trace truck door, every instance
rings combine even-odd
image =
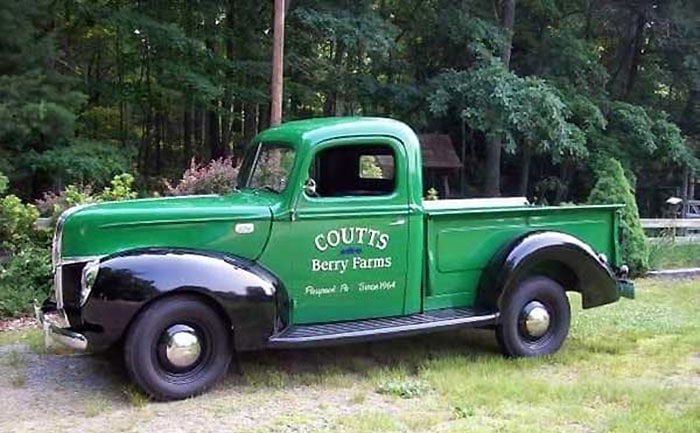
[[[334,140],[315,147],[307,162],[308,172],[307,186],[300,192],[289,234],[295,245],[293,256],[294,277],[287,287],[292,299],[292,319],[294,323],[328,322],[399,315],[403,314],[409,241],[409,200],[407,189],[405,149],[400,142],[385,137]]]

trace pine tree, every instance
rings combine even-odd
[[[627,264],[630,268],[632,275],[641,275],[649,269],[649,245],[640,223],[638,209],[632,188],[619,161],[609,158],[601,162],[597,171],[598,179],[587,201],[591,204],[617,204],[624,203],[625,207],[621,210],[621,226],[623,231],[622,254],[623,262]]]

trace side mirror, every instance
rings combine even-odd
[[[309,196],[313,197],[317,197],[318,195],[316,189],[316,183],[314,179],[310,178],[308,178],[304,184],[304,192]]]

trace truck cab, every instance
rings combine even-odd
[[[127,368],[133,380],[147,393],[157,399],[179,399],[204,391],[224,374],[235,351],[315,346],[410,335],[466,327],[494,327],[502,351],[509,356],[533,356],[554,353],[561,347],[569,331],[570,311],[566,291],[580,292],[584,308],[604,305],[633,294],[633,286],[624,279],[625,267],[620,264],[619,206],[542,207],[529,205],[524,197],[425,201],[420,149],[416,133],[399,121],[376,118],[330,118],[290,122],[257,135],[245,151],[236,190],[229,195],[151,199],[99,204],[67,211],[59,220],[54,240],[55,295],[36,311],[47,332],[72,347],[97,350],[123,345]],[[50,323],[45,313],[56,310],[64,324]]]

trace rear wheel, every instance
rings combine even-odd
[[[172,400],[185,398],[203,392],[212,386],[227,372],[232,356],[232,339],[228,326],[213,309],[195,297],[189,296],[175,296],[158,301],[139,314],[129,331],[125,340],[124,355],[125,363],[131,379],[149,396],[158,400]]]
[[[502,352],[507,356],[518,357],[527,357],[545,355],[558,351],[567,337],[570,325],[571,314],[568,299],[564,290],[558,283],[546,277],[538,276],[526,279],[503,298],[500,318],[501,322],[496,329],[497,339]]]

